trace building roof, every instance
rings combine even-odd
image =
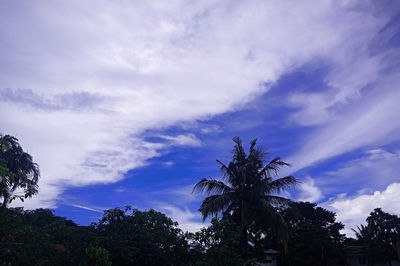
[[[280,252],[276,250],[272,249],[268,249],[263,252],[266,254],[279,254]]]
[[[344,248],[347,257],[348,256],[361,255],[365,255],[367,247],[366,246],[358,245],[349,245]]]

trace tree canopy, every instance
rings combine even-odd
[[[279,168],[290,165],[277,157],[266,163],[267,153],[260,148],[256,147],[257,140],[255,139],[250,142],[249,154],[247,155],[245,151],[240,138],[236,137],[232,139],[235,143],[231,162],[227,165],[218,160],[216,161],[220,164],[222,175],[222,180],[211,178],[207,179],[203,178],[193,187],[193,192],[205,192],[209,195],[203,200],[199,210],[202,214],[204,219],[214,215],[222,214],[225,216],[231,216],[233,220],[239,224],[241,229],[240,240],[242,251],[246,253],[248,246],[248,231],[251,227],[261,229],[266,233],[266,230],[274,230],[277,235],[282,239],[286,238],[286,230],[284,222],[282,218],[276,210],[275,207],[287,205],[292,201],[278,195],[280,192],[290,187],[297,186],[298,180],[292,176],[288,176],[276,179],[272,178],[278,174]]]
[[[306,202],[292,202],[289,206],[281,211],[284,218],[287,223],[290,230],[289,253],[287,257],[287,263],[294,265],[314,266],[315,265],[331,265],[340,264],[344,262],[343,242],[345,238],[344,234],[339,233],[345,226],[340,222],[336,222],[335,213],[318,206],[314,203]]]
[[[98,237],[96,244],[105,248],[109,253],[114,265],[187,265],[188,259],[188,245],[183,232],[178,227],[178,223],[174,222],[164,214],[156,211],[152,209],[148,211],[140,211],[127,206],[124,210],[117,208],[106,210],[103,216],[98,223],[93,223],[91,227]]]
[[[30,197],[38,192],[39,167],[33,160],[31,155],[25,152],[19,144],[17,138],[9,135],[0,136],[0,176],[1,180],[0,185],[0,198],[3,198],[2,207],[5,208],[13,200],[17,198],[23,200],[26,198]],[[17,189],[19,193],[14,193]]]
[[[362,225],[356,229],[358,230],[353,229],[354,232],[359,244],[367,246],[367,260],[371,263],[386,263],[397,258],[397,251],[396,253],[397,246],[400,240],[400,218],[396,215],[385,212],[380,208],[375,208],[366,219],[367,225]]]
[[[335,213],[309,202],[296,202],[280,196],[280,192],[297,184],[297,179],[291,176],[276,178],[280,168],[289,165],[278,157],[267,162],[267,154],[261,149],[256,147],[256,140],[251,141],[249,153],[245,153],[241,140],[235,137],[232,161],[227,165],[219,161],[223,179],[203,178],[194,186],[193,191],[207,194],[199,209],[204,219],[212,217],[210,225],[194,233],[183,232],[176,222],[162,213],[152,209],[143,211],[131,207],[107,209],[99,221],[87,226],[79,226],[70,220],[54,215],[53,211],[47,209],[25,210],[21,208],[7,208],[8,203],[17,198],[24,199],[38,192],[39,166],[33,162],[32,157],[21,148],[16,138],[6,135],[0,137],[0,196],[3,202],[0,209],[0,265],[78,265],[82,266],[97,265],[251,265],[266,261],[265,250],[274,249],[279,251],[279,265],[301,265],[308,266],[331,265],[344,265],[346,245],[356,244],[366,251],[365,258],[370,265],[389,263],[397,258],[396,249],[400,243],[400,217],[387,213],[379,208],[373,210],[366,219],[367,224],[359,226],[354,231],[357,239],[346,238],[340,231],[344,228],[343,223],[337,221]]]

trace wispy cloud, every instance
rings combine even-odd
[[[306,137],[302,146],[290,159],[294,166],[292,172],[326,159],[360,148],[370,146],[374,147],[390,143],[399,140],[400,123],[396,114],[400,112],[400,106],[397,104],[400,98],[398,87],[400,80],[398,73],[400,69],[394,62],[399,62],[399,58],[393,54],[399,54],[399,47],[391,46],[388,40],[395,38],[399,21],[398,17],[391,17],[388,13],[387,20],[380,16],[376,16],[370,19],[369,27],[356,38],[351,38],[345,47],[338,47],[334,50],[335,58],[331,58],[330,67],[326,77],[324,90],[296,93],[290,96],[290,101],[293,106],[301,109],[294,113],[291,119],[297,123],[303,125],[314,126],[314,132]],[[378,44],[386,49],[375,49]],[[397,20],[394,24],[391,18]]]
[[[165,167],[170,167],[174,165],[175,163],[172,161],[165,161],[167,162],[163,162],[163,165],[167,166]]]
[[[96,207],[92,207],[76,204],[71,204],[69,205],[74,207],[83,209],[95,212],[103,213],[105,209],[100,208]]]
[[[22,108],[30,107],[37,110],[50,111],[70,110],[77,111],[89,110],[98,112],[105,111],[100,109],[96,110],[96,106],[101,105],[105,98],[93,93],[84,92],[60,93],[47,98],[37,94],[30,89],[22,89],[0,88],[0,98],[4,101],[16,104],[20,104],[21,109]],[[108,98],[107,100],[111,104],[112,99]]]
[[[201,128],[201,132],[205,134],[216,133],[221,132],[221,128],[217,125],[206,125]]]
[[[200,140],[193,134],[189,134],[185,135],[169,136],[163,135],[159,137],[163,139],[164,139],[170,142],[171,142],[172,145],[181,146],[200,146],[201,144]]]
[[[186,204],[190,203],[194,201],[201,201],[199,200],[203,197],[201,195],[194,193],[192,193],[194,185],[195,184],[190,184],[192,185],[183,186],[178,188],[174,188],[170,189],[168,193],[169,193],[175,197],[178,197],[182,199]]]
[[[346,184],[347,190],[350,186],[354,190],[371,189],[369,188],[384,189],[388,185],[400,179],[400,150],[388,151],[381,148],[369,150],[363,153],[357,158],[344,162],[335,170],[326,172],[320,175],[323,177],[320,181],[321,185],[326,186],[332,186],[339,190],[345,188],[341,188],[340,184]]]
[[[119,187],[119,188],[114,189],[115,192],[120,193],[125,192],[127,189],[123,187]]]

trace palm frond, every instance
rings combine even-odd
[[[227,194],[217,195],[213,195],[209,196],[205,199],[203,201],[199,210],[202,214],[203,218],[203,221],[212,216],[217,215],[223,212],[228,208],[231,203],[233,199],[233,194],[231,193],[225,193]]]
[[[276,175],[281,167],[286,166],[290,166],[290,164],[283,161],[282,161],[280,157],[277,157],[272,160],[260,171],[260,175],[265,176],[272,176],[272,174]]]
[[[221,165],[220,169],[223,174],[223,179],[224,179],[229,182],[229,183],[232,187],[236,187],[240,186],[243,182],[244,181],[243,172],[243,165],[236,164],[232,162],[231,161],[227,167],[224,163],[218,160],[216,161]]]
[[[233,169],[231,169],[219,160],[215,160],[220,164],[220,170],[223,175],[223,178],[225,178],[229,180],[230,175],[231,176],[234,176],[234,174],[232,170]]]
[[[288,206],[291,202],[292,204],[292,200],[282,197],[274,195],[265,195],[264,198],[266,204],[270,206],[275,206],[279,207],[284,206]]]
[[[211,179],[202,178],[193,188],[192,193],[203,193],[205,192],[209,194],[222,194],[227,193],[232,191],[232,188],[227,185],[221,181],[215,179],[209,178]]]
[[[359,226],[355,226],[357,227],[357,230],[353,228],[350,229],[354,232],[357,239],[360,240],[362,237],[360,233],[360,227]]]
[[[300,182],[295,177],[291,176],[286,176],[272,181],[268,184],[270,193],[275,193],[279,194],[281,191],[286,189],[290,187],[294,187],[298,185]]]
[[[250,151],[254,150],[254,148],[257,142],[257,138],[253,139],[250,143]]]
[[[357,230],[356,230],[352,228],[350,229],[354,232],[357,239],[358,240],[365,242],[369,242],[367,241],[371,238],[370,233],[369,227],[361,224],[359,228],[359,226],[355,226],[357,227]]]
[[[246,158],[246,154],[243,147],[241,139],[238,137],[234,137],[233,140],[235,143],[235,145],[233,151],[233,156],[232,161],[234,162],[241,163],[245,162]]]

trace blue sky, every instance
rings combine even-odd
[[[346,224],[346,231],[362,222],[373,208],[380,207],[389,212],[400,214],[400,87],[400,3],[396,1],[234,1],[112,1],[85,2],[15,1],[2,3],[0,10],[0,133],[18,136],[21,144],[36,160],[41,168],[40,193],[24,203],[13,203],[28,208],[53,208],[58,215],[65,216],[81,224],[87,224],[98,219],[105,208],[129,205],[142,209],[154,208],[176,219],[184,230],[196,230],[204,225],[197,210],[204,195],[191,195],[191,188],[202,177],[220,177],[216,159],[229,163],[234,136],[240,136],[246,145],[253,138],[274,157],[279,155],[292,166],[282,170],[281,176],[292,174],[302,181],[301,187],[283,194],[295,200],[310,200],[336,212],[338,219]]]

